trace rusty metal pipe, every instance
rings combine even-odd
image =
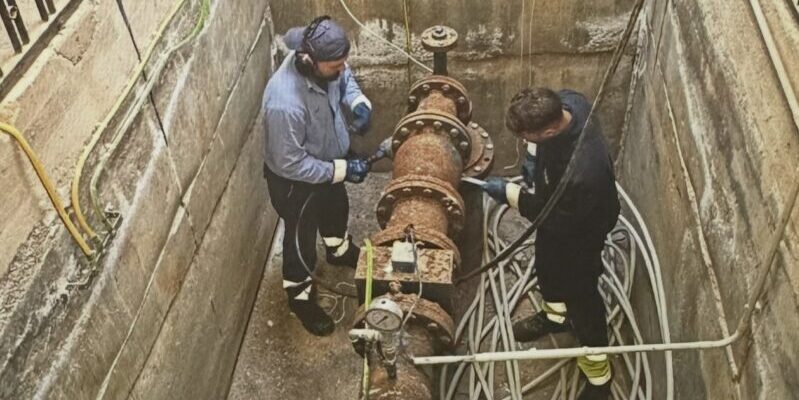
[[[433,398],[432,370],[419,368],[410,362],[410,355],[416,356],[437,354],[452,344],[454,328],[452,320],[452,273],[461,262],[461,255],[452,237],[464,229],[466,208],[458,189],[463,175],[476,176],[486,172],[493,159],[493,145],[484,129],[471,122],[472,105],[465,87],[455,79],[446,76],[446,52],[455,47],[458,34],[450,28],[437,26],[425,31],[422,36],[425,48],[435,54],[437,74],[421,80],[411,87],[408,98],[408,114],[398,122],[391,139],[391,145],[394,156],[393,178],[386,188],[376,207],[377,219],[383,230],[373,235],[372,239],[379,249],[381,265],[391,265],[392,247],[396,241],[406,240],[406,227],[413,224],[416,243],[422,247],[415,279],[402,271],[382,270],[375,281],[388,298],[401,304],[404,312],[410,318],[404,326],[402,349],[396,361],[396,377],[390,377],[386,369],[376,368],[371,377],[370,399],[387,399],[428,400]],[[365,286],[364,263],[360,260],[355,279]],[[364,323],[365,308],[361,308],[355,318],[357,327]],[[380,363],[372,353],[370,364]],[[422,288],[416,296],[407,294]]]
[[[418,107],[418,110],[423,111],[437,111],[456,116],[458,111],[455,101],[445,96],[443,92],[436,90],[432,90],[429,95],[421,100]]]
[[[432,127],[424,129],[423,133],[415,135],[407,139],[394,156],[393,178],[397,179],[409,175],[423,175],[433,177],[449,183],[454,190],[458,187],[463,169],[463,162],[459,153],[451,143],[449,139],[443,135],[435,133]]]
[[[449,225],[449,221],[444,208],[439,202],[429,198],[411,198],[400,201],[396,204],[390,220],[387,227],[404,227],[410,224],[417,228],[422,226],[444,233],[448,232]]]
[[[427,373],[430,369],[426,370],[415,365],[409,355],[425,354],[431,356],[438,353],[435,344],[435,339],[425,327],[416,325],[409,325],[403,335],[403,344],[406,351],[398,356],[396,363],[398,379],[391,379],[383,368],[375,369],[370,377],[371,383],[370,400],[386,400],[407,399],[412,400],[433,398],[432,376]],[[380,360],[372,360],[373,363]]]

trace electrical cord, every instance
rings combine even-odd
[[[553,193],[527,230],[522,233],[513,243],[498,254],[489,262],[477,269],[455,280],[456,285],[463,283],[497,265],[511,254],[518,247],[527,240],[549,215],[560,200],[575,170],[577,155],[582,150],[585,140],[585,131],[590,123],[596,109],[604,97],[606,85],[617,69],[623,54],[643,5],[644,0],[638,0],[633,9],[623,36],[617,46],[610,64],[601,83],[595,100],[577,139],[576,144],[566,168]]]
[[[607,237],[602,259],[604,272],[600,279],[599,289],[606,308],[606,318],[611,346],[644,343],[643,336],[630,300],[637,269],[643,266],[648,273],[658,322],[663,336],[668,337],[668,319],[664,309],[665,301],[658,261],[643,220],[623,190],[619,188],[623,202],[630,211],[633,223],[621,216],[616,227]],[[465,342],[466,351],[475,354],[488,348],[490,352],[516,350],[511,332],[507,332],[507,340],[502,331],[510,322],[510,316],[523,300],[532,302],[534,310],[541,310],[541,302],[532,294],[538,283],[534,270],[534,254],[530,253],[527,260],[515,256],[507,260],[509,274],[503,277],[501,268],[486,271],[482,276],[481,286],[456,328],[455,343]],[[459,384],[468,380],[468,399],[495,398],[506,400],[518,399],[559,373],[552,398],[574,399],[581,387],[580,372],[571,359],[563,359],[524,385],[513,369],[504,375],[512,379],[502,383],[494,373],[496,362],[480,363],[462,362],[453,371],[443,367],[439,377],[440,399],[449,400],[463,396],[466,385]],[[614,376],[626,374],[626,378],[615,379],[612,388],[614,399],[652,399],[654,370],[652,366],[653,360],[643,353],[629,353],[618,356],[614,362]],[[509,244],[499,236],[499,227],[510,206],[491,201],[484,196],[485,215],[483,219],[485,257],[499,252]],[[667,391],[672,391],[673,382],[671,357],[663,359],[666,365],[664,379]],[[497,387],[508,391],[500,397],[496,391]],[[554,337],[549,336],[553,346],[560,347]],[[513,364],[502,362],[512,368]]]
[[[297,217],[297,221],[294,227],[294,243],[300,263],[311,278],[313,283],[316,283],[327,290],[338,295],[353,298],[358,298],[357,293],[354,294],[342,291],[323,280],[310,268],[304,258],[300,242],[300,227],[305,216],[306,210],[316,194],[315,192],[311,192],[304,202]]]
[[[420,272],[418,266],[418,257],[416,244],[413,225],[411,224],[406,227],[406,234],[412,246],[414,267],[415,267],[415,274],[418,281],[419,288],[416,299],[414,301],[405,316],[400,327],[400,331],[403,331],[405,326],[407,322],[410,318],[417,304],[422,297],[423,291],[423,285]]]
[[[23,135],[12,125],[0,122],[0,132],[5,133],[13,138],[24,152],[46,192],[54,208],[65,227],[76,243],[88,259],[92,259],[95,255],[95,251],[85,240],[76,226],[72,223],[57,191],[51,180],[47,174],[41,161]]]
[[[126,10],[122,0],[116,0],[117,6],[126,28],[137,58],[138,62],[142,62],[141,51],[134,33]],[[151,91],[148,95],[149,100],[152,107],[157,124],[159,126],[160,132],[165,142],[167,141],[166,133],[161,115],[154,98],[154,97]],[[142,77],[145,82],[149,79],[145,70],[142,70]]]

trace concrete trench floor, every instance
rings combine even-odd
[[[320,288],[320,304],[338,321],[336,330],[332,336],[320,338],[308,334],[297,319],[290,313],[282,286],[282,229],[279,229],[274,241],[271,255],[260,285],[259,292],[239,355],[228,397],[229,400],[261,399],[274,400],[316,399],[323,400],[357,400],[363,361],[352,349],[348,336],[357,302],[354,298],[342,300],[324,289]],[[362,185],[348,185],[350,204],[350,232],[358,244],[362,244],[364,238],[379,230],[373,208],[391,177],[389,173],[372,173]],[[354,271],[347,268],[330,266],[324,263],[323,251],[320,240],[318,263],[320,277],[335,285],[352,282]],[[526,226],[526,222],[514,212],[510,212],[500,230],[503,237],[515,237]],[[531,380],[551,364],[526,362],[522,366],[522,376],[525,381]],[[529,393],[525,398],[551,398],[555,376],[540,389]],[[574,341],[568,333],[554,336],[560,347],[575,345]],[[525,302],[516,309],[515,318],[526,316],[531,312],[529,302]],[[464,379],[455,396],[456,399],[468,398],[468,389]],[[498,382],[505,382],[505,369],[498,365],[496,376]],[[505,384],[499,383],[496,395],[501,398],[508,393]],[[539,348],[549,348],[553,345],[548,341],[535,343]],[[466,302],[471,303],[471,296],[467,296]]]
[[[306,332],[297,318],[290,314],[282,285],[282,230],[275,238],[271,256],[263,276],[260,289],[240,352],[228,398],[229,400],[264,399],[352,400],[357,398],[362,370],[362,359],[353,351],[348,335],[357,301],[350,298],[344,300],[344,311],[341,301],[322,288],[320,292],[320,303],[338,322],[336,330],[332,336],[320,338]],[[365,237],[379,230],[373,207],[390,178],[390,174],[380,173],[370,174],[365,183],[358,185],[348,185],[350,204],[350,231],[358,245],[362,244]],[[320,277],[334,284],[353,281],[354,269],[326,265],[320,248],[319,266]],[[341,287],[345,290],[354,289]]]

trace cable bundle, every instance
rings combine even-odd
[[[644,267],[649,280],[663,342],[667,344],[669,336],[665,302],[659,263],[651,240],[639,213],[623,190],[619,187],[620,194],[635,224],[622,215],[616,227],[608,236],[603,254],[604,273],[600,278],[600,293],[605,301],[610,345],[640,344],[644,343],[630,298],[637,270]],[[535,311],[541,310],[541,300],[532,294],[537,285],[534,268],[533,240],[529,239],[497,268],[493,268],[483,273],[476,295],[457,327],[456,340],[470,354],[486,351],[494,352],[520,350],[513,335],[511,316],[522,301],[529,300]],[[579,391],[580,375],[575,363],[568,359],[562,359],[530,382],[522,382],[519,361],[507,361],[498,366],[496,362],[482,363],[461,363],[453,370],[444,365],[440,377],[440,399],[447,400],[457,398],[519,400],[554,375],[559,376],[551,399],[573,399]],[[629,353],[613,360],[614,368],[613,399],[651,399],[653,390],[652,359],[645,353]],[[485,195],[483,202],[484,210],[484,261],[490,259],[510,245],[499,233],[499,226],[510,207],[496,204]],[[666,352],[665,367],[668,392],[672,392],[673,376],[671,354]],[[505,382],[495,382],[497,367],[504,368]],[[506,397],[495,397],[503,388],[509,393]],[[551,343],[557,348],[557,342],[550,336]],[[468,387],[468,398],[462,392]],[[462,380],[468,375],[468,384]]]

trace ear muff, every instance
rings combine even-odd
[[[295,59],[295,66],[298,72],[304,76],[308,77],[312,76],[315,68],[315,63],[312,58],[308,54],[304,53],[297,53]]]

